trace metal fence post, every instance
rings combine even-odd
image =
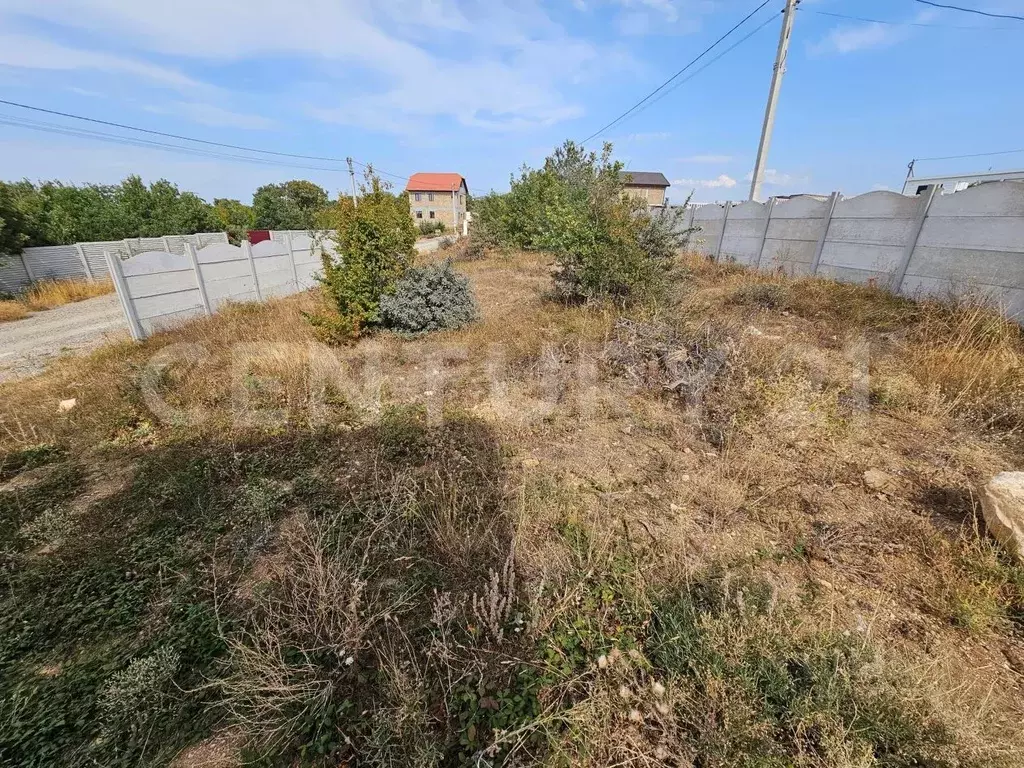
[[[198,260],[196,250],[191,243],[185,243],[185,250],[191,264],[195,277],[197,286],[204,309],[207,316],[212,316],[212,310]]]
[[[252,278],[254,282],[254,288],[258,302],[263,300],[259,283],[258,276],[253,255],[252,254],[251,245],[248,240],[243,240],[242,245],[243,254],[248,261]]]
[[[75,246],[78,256],[81,261],[85,271],[87,279],[91,281],[95,279],[92,269],[85,254],[81,243],[76,243]]]
[[[759,269],[773,213],[777,198],[773,196],[769,200],[766,205],[766,219],[757,256],[757,260],[755,264],[755,269]]]
[[[823,251],[836,205],[840,196],[840,192],[834,191],[830,197],[828,203],[827,213],[824,219],[824,225],[818,241],[810,269],[810,274],[814,275],[817,273]]]
[[[922,196],[922,202],[911,234],[906,245],[899,265],[892,281],[891,288],[897,295],[901,292],[904,279],[924,225],[931,205],[939,188],[939,185],[930,185],[926,192]]]
[[[132,338],[137,341],[143,340],[145,336],[135,309],[122,268],[120,257],[105,249],[104,256],[110,273],[113,279],[116,291],[126,318]]]
[[[714,256],[713,260],[717,262],[720,260],[722,247],[724,240],[728,220],[731,207],[731,201],[727,201],[725,204],[721,231]]]

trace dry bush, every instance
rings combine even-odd
[[[34,284],[26,291],[21,300],[30,311],[41,311],[108,294],[114,291],[113,283],[110,279],[100,280],[69,279],[63,280],[42,281]]]
[[[328,529],[320,524],[307,521],[285,538],[276,580],[267,589],[255,591],[254,604],[242,629],[228,640],[230,672],[221,682],[225,704],[235,723],[243,728],[253,747],[260,752],[281,749],[310,727],[331,718],[330,708],[340,694],[356,686],[362,655],[370,651],[370,640],[376,625],[385,620],[388,608],[375,602],[375,595],[364,595],[365,585],[358,552],[333,552]]]
[[[0,300],[0,322],[8,322],[22,319],[28,315],[29,311],[25,304],[19,301],[13,300]]]
[[[968,413],[984,420],[986,426],[996,425],[1016,429],[1024,428],[1024,330],[1015,322],[986,304],[970,300],[947,304],[927,303],[919,320],[909,328],[903,350],[909,368],[925,388],[936,388],[944,397],[947,414]]]

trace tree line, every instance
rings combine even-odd
[[[225,231],[236,243],[249,229],[315,229],[319,217],[332,204],[327,191],[313,182],[302,180],[263,185],[255,191],[251,204],[228,198],[215,198],[212,204],[164,179],[146,185],[136,174],[115,185],[86,184],[77,185],[54,181],[34,183],[30,181],[0,182],[0,254],[18,254],[26,247],[217,231]]]

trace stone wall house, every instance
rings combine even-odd
[[[664,207],[666,203],[666,192],[670,184],[666,177],[661,172],[629,171],[620,171],[620,177],[624,180],[626,189],[629,194],[639,197],[651,207]]]
[[[410,213],[416,225],[425,222],[442,222],[448,230],[460,231],[466,216],[468,189],[464,178],[458,173],[415,173],[410,177],[406,189],[409,199]]]

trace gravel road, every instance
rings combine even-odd
[[[56,357],[65,351],[80,351],[95,348],[108,341],[128,338],[128,331],[118,298],[114,293],[33,314],[24,319],[0,324],[0,382],[37,373]]]

